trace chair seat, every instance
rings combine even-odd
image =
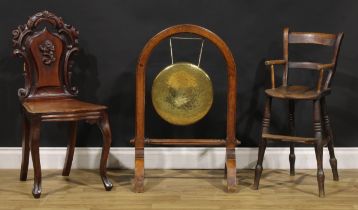
[[[272,97],[286,99],[316,99],[328,94],[330,91],[330,89],[318,92],[316,89],[312,89],[311,87],[303,86],[279,86],[281,87],[270,89],[266,89],[265,92],[268,95]]]
[[[90,112],[92,112],[104,110],[108,108],[106,106],[89,103],[81,101],[76,99],[69,98],[67,99],[47,99],[28,101],[23,102],[23,106],[26,110],[28,112],[34,114],[46,114],[67,113]]]

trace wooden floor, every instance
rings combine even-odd
[[[112,209],[162,209],[166,210],[179,209],[185,209],[189,210],[200,209],[210,210],[215,209],[238,209],[242,210],[247,209],[277,209],[286,210],[313,209],[327,210],[336,209],[340,210],[351,209],[358,209],[358,170],[340,170],[340,182],[332,182],[332,174],[326,170],[326,198],[317,198],[316,170],[310,170],[298,171],[295,177],[290,177],[287,170],[264,170],[259,191],[251,189],[254,174],[252,170],[238,170],[238,192],[229,194],[225,192],[225,182],[223,178],[223,170],[146,170],[145,193],[133,193],[131,180],[133,175],[131,170],[119,170],[108,172],[115,186],[111,192],[106,192],[103,187],[96,171],[88,170],[72,170],[70,177],[62,177],[59,170],[43,171],[43,193],[41,198],[36,200],[31,196],[32,180],[32,170],[27,182],[19,182],[19,170],[0,170],[0,209],[10,210],[15,209],[32,210],[30,209],[53,210],[67,209],[88,210],[99,209],[103,210]]]

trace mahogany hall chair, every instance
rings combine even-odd
[[[70,172],[74,151],[76,139],[77,121],[84,120],[89,123],[97,123],[103,135],[103,145],[100,163],[100,173],[105,189],[109,191],[112,187],[112,184],[106,175],[106,165],[109,153],[111,142],[111,132],[109,124],[106,106],[93,104],[80,101],[75,97],[78,92],[76,87],[72,86],[71,81],[70,60],[73,54],[79,51],[78,44],[78,31],[72,26],[65,24],[62,19],[47,11],[43,11],[36,14],[29,18],[27,23],[19,26],[12,32],[13,36],[13,54],[24,59],[24,67],[25,87],[19,89],[18,94],[22,106],[23,124],[22,153],[22,160],[20,178],[21,181],[26,181],[27,177],[30,150],[32,158],[34,171],[34,184],[32,193],[35,198],[39,198],[41,194],[41,171],[39,151],[40,139],[40,127],[42,122],[51,122],[55,121],[64,122],[69,122],[70,134],[65,163],[62,174],[64,176],[68,176]]]
[[[323,154],[323,147],[327,144],[330,156],[330,163],[333,174],[333,179],[338,181],[337,162],[334,152],[333,139],[332,131],[327,111],[326,102],[326,96],[330,94],[331,90],[331,81],[335,73],[338,55],[343,34],[344,33],[334,34],[303,32],[291,32],[286,27],[283,32],[283,60],[270,60],[265,62],[265,65],[269,66],[271,77],[271,88],[265,90],[266,96],[262,129],[262,137],[259,144],[259,148],[258,159],[255,171],[254,189],[258,189],[259,183],[263,168],[262,164],[268,140],[290,142],[290,152],[289,156],[290,168],[290,176],[295,174],[294,166],[295,162],[294,143],[302,143],[314,145],[317,163],[317,178],[319,190],[319,196],[324,198],[324,181],[325,177],[322,164]],[[289,47],[294,44],[304,44],[319,45],[329,47],[333,50],[333,55],[330,63],[325,64],[310,62],[294,62],[289,59]],[[314,137],[300,137],[294,135],[294,129],[295,125],[294,121],[295,103],[296,100],[309,100],[313,101],[313,119]],[[288,101],[289,111],[288,116],[291,135],[277,135],[269,132],[271,113],[271,106],[272,98],[282,99]],[[316,71],[318,75],[316,87],[312,88],[308,86],[294,85],[288,84],[288,77],[290,69],[308,69]],[[276,87],[275,81],[275,65],[283,65],[283,69],[282,86]]]

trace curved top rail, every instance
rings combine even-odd
[[[139,57],[136,72],[136,105],[135,140],[144,140],[145,104],[145,75],[148,61],[154,48],[163,40],[176,34],[187,33],[195,34],[207,39],[217,46],[224,57],[227,64],[227,79],[228,83],[227,108],[227,144],[231,146],[235,144],[236,122],[236,65],[232,53],[226,44],[219,36],[207,29],[200,26],[187,24],[178,25],[172,26],[158,33],[147,42],[142,51]],[[135,147],[144,147],[143,141],[135,141]]]

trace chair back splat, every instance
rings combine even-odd
[[[334,34],[311,32],[291,32],[288,28],[284,28],[283,37],[283,51],[284,69],[282,81],[283,87],[288,85],[288,74],[289,69],[306,69],[315,70],[319,71],[323,69],[329,69],[330,72],[327,75],[324,79],[322,74],[318,79],[324,81],[324,84],[320,84],[320,89],[325,89],[329,88],[336,69],[337,59],[338,56],[342,38],[343,38],[343,33]],[[313,62],[307,61],[302,61],[298,62],[289,60],[289,49],[291,45],[298,45],[296,44],[311,45],[319,45],[327,47],[333,48],[333,53],[329,63],[324,65],[320,63]]]
[[[13,54],[24,59],[24,67],[25,87],[19,89],[18,94],[21,99],[27,99],[49,97],[71,97],[78,93],[77,88],[71,85],[71,71],[70,71],[72,55],[78,51],[78,37],[79,33],[73,26],[65,24],[62,19],[47,11],[43,11],[32,16],[26,24],[20,26],[12,32],[13,36]]]

